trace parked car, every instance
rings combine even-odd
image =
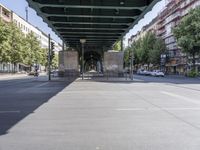
[[[58,73],[59,75],[58,70],[53,70],[52,72],[51,70],[51,75],[54,77],[58,77]]]
[[[164,77],[165,75],[162,71],[158,70],[155,70],[151,72],[151,76],[160,77]]]
[[[140,68],[137,72],[137,74],[141,75],[145,75],[146,76],[151,75],[151,73],[149,71],[141,69]]]
[[[137,72],[138,75],[142,75],[144,70],[140,69],[138,69]]]
[[[151,75],[151,72],[146,70],[144,70],[143,73],[143,75],[147,76]]]

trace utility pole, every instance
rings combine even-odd
[[[28,22],[28,7],[25,8],[26,14],[26,22]]]
[[[84,78],[84,44],[86,41],[86,39],[80,39],[80,42],[82,46],[82,81]]]
[[[48,79],[50,82],[51,78],[51,37],[49,33],[48,38],[49,42],[48,53]]]
[[[131,61],[130,65],[131,63],[131,68],[130,72],[131,76],[131,80],[133,80],[133,63],[134,57],[133,48],[131,51]]]

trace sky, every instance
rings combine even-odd
[[[137,25],[133,27],[125,37],[125,45],[126,47],[128,42],[127,42],[129,37],[134,34],[141,30],[142,27],[149,23],[152,19],[156,17],[158,13],[162,10],[165,5],[165,0],[162,0],[158,3],[157,3],[151,11],[145,15],[143,19],[141,19]],[[41,18],[42,17],[37,16],[36,12],[32,9],[30,8],[28,9],[29,15],[29,22],[33,25],[37,27],[43,31],[44,33],[48,34],[50,33],[52,38],[56,41],[62,43],[59,37],[50,29],[46,23],[45,24]],[[0,3],[7,7],[7,8],[11,10],[23,18],[27,18],[26,17],[25,9],[28,5],[26,1],[27,0],[0,0]]]

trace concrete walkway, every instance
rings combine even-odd
[[[187,88],[183,88],[172,84],[147,82],[143,81],[118,83],[119,82],[102,82],[84,81],[78,80],[74,82],[60,91],[37,109],[15,125],[9,130],[7,134],[0,136],[0,150],[89,150],[199,150],[200,146],[200,91]],[[38,91],[40,94],[48,85],[41,84],[37,89],[26,89],[26,93],[32,93]],[[195,86],[196,88],[200,90],[200,86]],[[189,85],[191,88],[194,84]],[[189,86],[183,84],[185,87]]]

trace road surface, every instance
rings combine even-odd
[[[159,78],[140,76],[136,76],[133,82],[111,82],[85,81],[77,80],[73,82],[65,81],[56,81],[48,82],[42,79],[31,78],[0,81],[0,150],[200,150],[200,80],[196,79],[176,78]]]

